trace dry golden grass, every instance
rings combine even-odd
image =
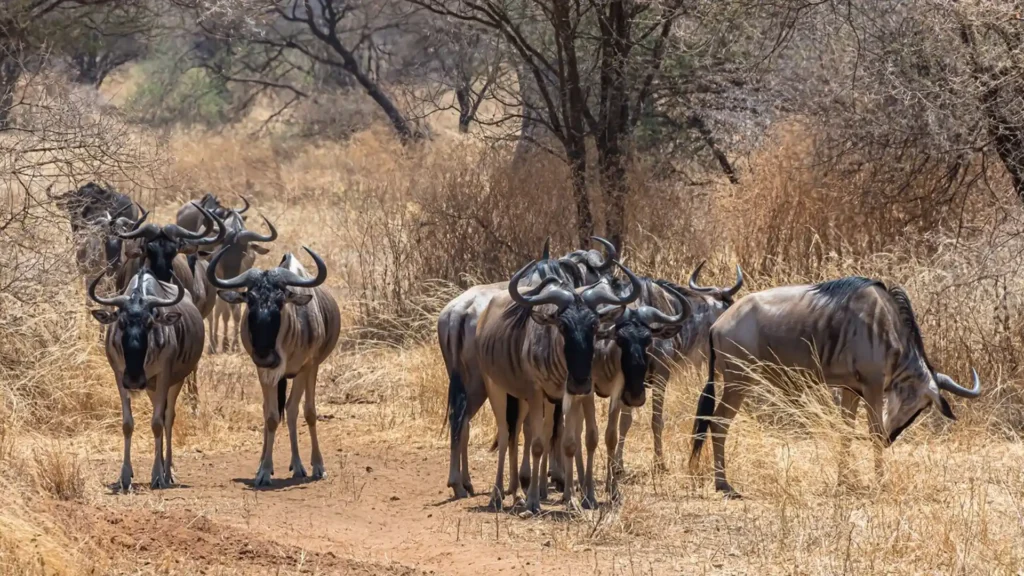
[[[804,167],[797,136],[783,134],[752,160],[744,185],[714,185],[701,193],[637,180],[628,261],[639,272],[681,281],[701,258],[709,258],[705,283],[728,283],[736,261],[747,271],[747,290],[854,274],[872,275],[905,286],[913,299],[932,361],[950,374],[965,375],[972,364],[983,374],[985,394],[978,402],[956,402],[957,423],[924,419],[887,452],[885,478],[875,481],[862,415],[855,433],[846,430],[822,388],[808,385],[785,395],[766,385],[735,421],[728,444],[730,480],[748,499],[725,503],[712,492],[706,455],[701,477],[687,476],[688,434],[704,372],[683,368],[669,384],[664,424],[669,473],[655,473],[648,409],[638,410],[627,444],[626,465],[631,472],[621,505],[567,516],[555,505],[538,521],[473,512],[457,504],[434,509],[436,536],[514,551],[531,543],[575,559],[576,564],[544,568],[558,572],[669,573],[904,574],[932,573],[1013,574],[1024,568],[1024,452],[1017,433],[1024,427],[1019,360],[1024,347],[1018,299],[1024,285],[1013,273],[1021,264],[1017,231],[985,209],[975,208],[960,235],[909,228],[897,212],[860,212],[839,183]],[[498,280],[538,251],[544,236],[553,234],[557,251],[571,250],[573,233],[562,225],[570,208],[562,169],[542,161],[519,170],[504,168],[507,157],[458,136],[404,149],[376,128],[341,144],[301,144],[231,134],[176,133],[169,142],[171,187],[137,194],[157,222],[170,221],[181,202],[205,192],[246,194],[277,227],[281,237],[256,265],[273,267],[284,253],[308,245],[324,257],[332,273],[326,285],[342,305],[346,319],[342,345],[320,370],[318,400],[323,412],[359,432],[346,438],[346,452],[361,447],[408,464],[435,495],[446,481],[447,440],[443,425],[448,380],[432,333],[439,308],[469,282]],[[5,298],[0,307],[0,573],[83,573],[117,564],[118,549],[101,537],[64,529],[54,499],[73,500],[68,506],[107,506],[105,482],[90,467],[120,459],[120,416],[116,390],[69,258],[46,301],[25,303]],[[261,417],[260,392],[247,357],[230,354],[204,357],[199,370],[202,410],[194,416],[181,409],[175,429],[176,455],[257,453]],[[493,477],[493,420],[486,406],[473,423],[471,465],[477,490],[485,493]],[[344,454],[329,457],[340,466],[336,507],[358,504],[368,486]],[[862,478],[862,490],[844,490],[837,487],[839,437],[853,433],[852,464]],[[152,442],[145,425],[136,425],[135,452],[149,458]],[[192,573],[203,566],[185,563],[164,571],[158,564],[139,569],[143,573]],[[151,500],[126,496],[115,513],[151,506]],[[148,422],[149,402],[143,396],[134,403],[136,423]],[[598,493],[604,502],[604,440],[598,450]],[[136,455],[136,481],[149,464]],[[65,238],[60,222],[51,222],[53,238]],[[279,439],[279,468],[286,464]]]

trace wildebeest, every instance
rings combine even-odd
[[[198,208],[202,208],[212,213],[222,220],[227,221],[232,212],[237,213],[243,222],[246,218],[245,214],[251,206],[246,198],[240,196],[245,206],[239,209],[233,209],[222,205],[217,197],[210,193],[206,193],[199,200],[187,202],[178,210],[175,221],[178,226],[194,232],[199,231],[203,225],[204,219],[202,213]]]
[[[470,421],[487,400],[487,393],[477,360],[476,333],[478,318],[494,296],[507,291],[508,281],[471,287],[449,302],[442,310],[437,323],[438,340],[449,378],[447,416],[449,423],[451,446],[448,486],[452,488],[455,498],[463,498],[473,492],[468,465],[468,446]],[[544,245],[541,257],[523,283],[529,286],[539,286],[544,279],[554,276],[567,285],[580,286],[585,281],[596,282],[598,277],[567,258],[550,259],[550,237]],[[517,433],[511,430],[520,419],[518,401],[512,398],[510,402],[493,407],[499,430],[505,425],[504,433],[510,433],[512,440],[509,446],[512,468],[516,467]],[[614,247],[603,238],[593,237],[595,241],[603,244],[609,251],[605,259],[591,256],[591,265],[596,269],[607,270],[615,256]],[[513,474],[510,493],[516,493],[518,477]]]
[[[826,384],[841,389],[844,418],[852,427],[860,399],[867,405],[869,430],[875,441],[875,471],[881,475],[883,447],[890,445],[927,408],[934,405],[946,418],[956,418],[940,390],[970,399],[979,396],[982,387],[976,371],[972,370],[973,387],[967,390],[946,375],[935,371],[926,356],[923,340],[907,294],[899,287],[888,288],[880,281],[859,277],[849,277],[817,284],[780,287],[748,295],[722,315],[710,330],[709,379],[698,402],[690,467],[695,468],[708,428],[712,434],[715,487],[729,497],[739,496],[726,480],[724,447],[729,424],[741,406],[748,387],[756,384],[745,364],[752,361],[818,373]],[[725,380],[721,399],[716,408],[714,382],[716,367]],[[849,447],[848,437],[841,448],[841,474],[845,474],[845,462]]]
[[[203,350],[204,334],[201,316],[184,288],[174,275],[171,284],[161,282],[147,269],[142,267],[120,295],[109,298],[97,297],[96,289],[100,276],[90,284],[88,295],[98,304],[113,307],[113,311],[92,309],[92,315],[102,324],[108,326],[105,342],[106,356],[115,376],[122,404],[124,447],[123,463],[118,483],[123,490],[129,490],[133,474],[131,459],[131,439],[134,428],[130,393],[145,389],[153,405],[152,428],[155,444],[155,455],[151,478],[151,488],[162,488],[174,484],[172,443],[176,401],[185,378],[195,370]],[[162,446],[166,434],[166,456]]]
[[[76,245],[76,260],[78,268],[84,279],[86,291],[92,277],[100,275],[108,276],[113,274],[121,264],[122,254],[122,241],[116,234],[118,226],[130,226],[138,217],[137,209],[128,196],[119,193],[111,187],[104,188],[90,181],[76,190],[72,190],[57,197],[58,204],[67,210]]]
[[[652,391],[652,416],[651,420],[654,443],[655,465],[660,471],[665,469],[662,440],[664,404],[667,384],[674,369],[686,362],[698,369],[707,357],[708,334],[712,325],[733,303],[735,296],[743,286],[742,270],[737,266],[735,284],[728,288],[706,287],[696,284],[705,262],[700,262],[689,278],[688,287],[680,287],[666,280],[647,282],[638,303],[674,313],[681,311],[671,291],[685,296],[692,313],[685,320],[675,336],[670,339],[658,339],[651,348],[651,363],[646,382]],[[618,418],[618,431],[611,427],[606,430],[606,441],[616,440],[615,457],[611,471],[617,475],[623,472],[623,452],[625,439],[632,422],[632,408],[627,402],[610,408],[609,419]],[[614,408],[619,408],[622,414],[616,415]]]
[[[512,277],[506,293],[495,295],[478,319],[476,339],[479,365],[490,396],[505,394],[526,400],[531,438],[532,467],[526,505],[529,512],[540,512],[540,459],[549,450],[550,436],[540,431],[545,430],[544,406],[547,399],[560,400],[566,395],[585,396],[591,393],[591,370],[595,341],[599,336],[599,325],[615,321],[627,305],[640,295],[639,279],[615,260],[633,283],[633,290],[625,296],[616,295],[604,284],[578,289],[556,281],[537,295],[524,295],[519,290],[519,283],[536,262],[531,262]],[[500,476],[493,489],[491,505],[500,509],[503,496]],[[501,471],[507,437],[499,435],[499,475]]]
[[[303,247],[317,264],[317,275],[311,278],[298,260],[290,253],[285,254],[277,268],[264,271],[253,267],[236,277],[222,280],[216,274],[217,266],[228,250],[225,246],[213,255],[208,272],[211,283],[220,290],[219,297],[233,304],[246,303],[246,311],[241,321],[242,345],[255,364],[263,395],[264,443],[259,466],[254,482],[256,486],[269,486],[274,471],[273,448],[275,433],[285,406],[287,379],[294,379],[291,393],[287,398],[287,420],[291,445],[291,470],[294,477],[305,477],[306,473],[299,455],[296,424],[299,403],[305,393],[304,413],[312,444],[311,464],[313,468],[312,477],[318,480],[325,475],[324,461],[319,447],[316,426],[315,387],[319,367],[335,348],[340,334],[341,318],[337,304],[331,295],[320,287],[327,278],[327,267],[321,258],[309,248]]]
[[[253,267],[257,255],[264,255],[270,252],[256,242],[271,242],[277,239],[278,232],[265,216],[263,219],[269,229],[269,234],[265,235],[245,228],[243,210],[229,210],[225,220],[226,234],[221,247],[224,251],[216,272],[220,277],[237,277]],[[229,333],[232,339],[230,349],[237,350],[239,342],[239,330],[241,315],[241,308],[230,304],[222,299],[217,299],[213,314],[210,318],[210,352],[216,352],[220,330],[224,330],[221,345],[221,351],[229,351]],[[249,201],[245,201],[247,210]],[[234,329],[230,329],[233,320]]]

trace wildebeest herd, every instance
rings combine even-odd
[[[651,389],[655,466],[665,469],[662,435],[665,387],[676,366],[708,364],[708,380],[697,402],[690,465],[694,469],[708,431],[713,439],[715,488],[728,497],[740,496],[726,480],[724,447],[729,425],[752,386],[763,385],[749,367],[762,363],[814,372],[837,392],[843,418],[852,426],[860,401],[866,405],[878,470],[883,451],[931,405],[949,419],[955,417],[942,391],[970,399],[980,395],[980,379],[972,369],[972,386],[964,387],[930,365],[908,295],[901,289],[857,276],[807,285],[778,287],[737,298],[744,278],[738,265],[735,285],[724,289],[698,285],[703,263],[693,271],[686,286],[635,274],[620,263],[617,248],[601,237],[592,238],[604,250],[582,249],[554,258],[546,242],[539,259],[526,264],[506,282],[471,287],[449,303],[438,318],[438,340],[449,379],[447,413],[451,441],[448,485],[457,499],[473,493],[468,463],[470,420],[488,401],[497,424],[497,472],[489,502],[495,510],[523,489],[526,512],[538,513],[551,481],[566,504],[573,505],[577,474],[583,508],[597,506],[593,466],[599,435],[595,395],[610,401],[605,432],[607,496],[617,501],[625,438],[632,423],[632,409],[643,406]],[[266,217],[267,235],[246,228],[248,200],[241,209],[225,208],[213,194],[183,205],[174,224],[145,223],[149,214],[109,187],[89,183],[60,197],[68,209],[89,299],[107,308],[91,312],[106,328],[104,346],[122,398],[124,458],[119,486],[131,487],[132,392],[146,390],[152,402],[155,451],[151,487],[164,487],[174,482],[171,442],[176,400],[184,385],[193,410],[198,405],[195,372],[208,338],[210,353],[217,351],[218,324],[223,331],[221,350],[237,349],[238,338],[255,366],[263,394],[264,440],[254,485],[269,486],[273,473],[273,444],[283,411],[287,414],[293,476],[307,476],[299,453],[296,426],[301,401],[312,442],[312,478],[326,475],[316,431],[315,388],[318,368],[337,345],[341,321],[337,302],[321,287],[329,271],[320,256],[306,247],[318,270],[311,276],[290,252],[272,270],[254,268],[255,259],[278,234]],[[851,442],[846,437],[841,448],[841,480],[847,480],[845,463]],[[97,287],[104,278],[114,279],[113,295],[100,296]],[[721,398],[716,401],[715,373],[724,376]],[[506,454],[511,472],[507,492],[504,480]],[[524,439],[524,458],[518,463],[519,433]],[[228,327],[231,319],[237,324],[232,344]]]

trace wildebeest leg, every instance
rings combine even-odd
[[[611,396],[608,412],[608,419],[605,434],[605,440],[607,456],[606,487],[610,499],[614,501],[619,498],[617,483],[617,479],[618,475],[615,470],[616,461],[616,448],[618,444],[618,426],[622,409],[622,404],[621,399]]]
[[[123,459],[119,481],[119,485],[122,490],[127,492],[130,488],[133,475],[133,470],[131,460],[131,446],[132,436],[134,429],[134,422],[131,405],[131,397],[128,391],[123,388],[121,384],[122,374],[116,374],[118,388],[121,399],[122,413],[122,429],[124,442]]]
[[[460,445],[461,477],[462,485],[467,494],[471,496],[475,495],[472,484],[469,471],[468,450],[468,444],[470,436],[470,422],[468,417],[462,426],[459,441]]]
[[[164,414],[164,424],[166,448],[166,456],[164,460],[164,479],[168,487],[177,483],[173,472],[173,453],[172,446],[173,428],[175,417],[175,410],[177,398],[182,388],[182,384],[180,382],[171,386],[168,392],[167,402]]]
[[[168,386],[162,376],[154,388],[146,387],[153,406],[153,413],[151,421],[151,426],[154,437],[155,451],[151,479],[151,489],[167,488],[164,470],[164,461],[163,440],[166,410],[168,395]]]
[[[586,442],[587,454],[586,469],[583,476],[583,484],[581,488],[585,495],[582,504],[585,509],[593,509],[597,507],[597,503],[594,476],[594,463],[598,442],[598,426],[596,418],[595,396],[591,394],[584,398],[582,407],[586,425]]]
[[[614,455],[612,461],[612,468],[613,472],[617,477],[621,477],[625,475],[624,457],[623,456],[625,440],[633,420],[632,413],[632,408],[620,403],[620,413],[618,425],[619,428],[616,446],[608,453]]]
[[[529,512],[536,514],[540,513],[540,488],[543,480],[539,477],[541,457],[550,449],[551,439],[550,434],[533,434],[531,445],[532,466],[531,471],[531,481],[527,496],[526,507]],[[535,390],[528,402],[528,416],[532,430],[545,430],[544,421],[544,404],[546,400],[540,391]]]
[[[264,447],[259,469],[254,480],[255,487],[269,486],[274,473],[273,458],[273,448],[276,430],[280,422],[281,416],[278,404],[278,387],[280,383],[267,384],[260,382],[263,396],[263,409],[265,429]],[[286,381],[282,377],[280,381]]]
[[[291,451],[291,458],[289,468],[293,478],[304,478],[308,475],[302,463],[299,451],[297,425],[299,406],[304,392],[306,376],[304,370],[294,378],[291,391],[286,404],[287,425]]]
[[[861,397],[848,388],[839,389],[840,397],[840,410],[848,430],[844,430],[840,437],[838,478],[841,484],[852,486],[856,484],[856,476],[849,467],[849,458],[851,442],[851,435],[854,429],[855,420]]]
[[[319,366],[314,366],[306,373],[305,382],[297,382],[305,386],[305,401],[304,414],[309,432],[311,444],[311,455],[312,479],[317,480],[326,477],[326,473],[324,461],[319,445],[317,427],[317,413],[315,403],[315,390]]]
[[[515,489],[510,488],[510,493],[516,500],[516,506],[520,503],[516,495],[516,489],[522,489],[524,496],[530,482],[530,460],[528,450],[532,442],[533,432],[529,427],[527,418],[528,406],[524,401],[518,400],[518,417],[516,423],[516,432],[512,434],[512,444],[510,444],[510,455],[512,459],[510,465],[510,471],[516,469],[518,456],[518,430],[522,430],[524,451],[523,457],[518,466],[518,470],[510,480],[510,485],[515,484]]]
[[[884,467],[883,452],[886,439],[882,417],[883,411],[882,386],[864,385],[864,399],[868,417],[869,431],[874,447],[874,462],[877,482],[881,482],[884,476]]]
[[[508,399],[517,402],[519,407],[516,420],[509,431],[508,456],[510,479],[509,487],[506,495],[510,495],[515,500],[521,482],[521,478],[518,474],[519,465],[518,458],[519,432],[523,429],[522,422],[523,403],[513,398]],[[509,424],[507,415],[506,414],[506,428]]]
[[[740,494],[733,489],[726,479],[725,462],[725,449],[726,437],[732,420],[742,405],[745,394],[745,385],[735,379],[725,383],[722,397],[714,412],[714,417],[710,423],[710,431],[713,443],[715,488],[729,498],[739,498]],[[737,374],[739,371],[723,372],[725,374]]]
[[[498,461],[495,481],[493,486],[489,504],[492,510],[498,511],[502,509],[504,494],[504,469],[509,440],[509,431],[505,420],[507,399],[506,393],[494,389],[491,385],[488,385],[488,394],[491,406],[495,419],[497,431],[497,451]]]
[[[242,310],[240,305],[230,305],[230,312],[234,326],[232,330],[232,338],[231,351],[236,352],[239,350],[240,335],[241,327],[240,323]]]
[[[211,354],[216,354],[216,329],[217,309],[218,303],[215,303],[213,311],[206,320],[207,330],[206,338],[209,344],[208,351]]]
[[[654,464],[655,470],[664,472],[668,469],[664,459],[662,436],[664,424],[664,406],[668,373],[663,374],[664,367],[659,365],[651,381],[652,395],[652,428],[654,444],[655,459]],[[622,448],[620,445],[618,457],[619,464],[622,465]],[[620,443],[624,444],[626,433],[622,432]]]
[[[578,442],[582,433],[582,397],[565,394],[562,403],[565,422],[560,445],[555,443],[549,459],[558,458],[558,447],[561,447],[565,475],[563,489],[562,502],[571,509],[574,486],[573,478],[575,457],[579,449]]]
[[[562,437],[564,433],[564,416],[562,408],[562,403],[560,400],[553,404],[549,402],[546,406],[545,422],[552,425],[546,428],[544,434],[550,438],[549,446],[560,447]],[[545,452],[546,457],[550,471],[550,479],[556,490],[564,490],[565,474],[564,463],[560,450],[551,452]],[[541,498],[547,498],[547,483],[548,475],[544,475]]]

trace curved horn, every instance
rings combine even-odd
[[[631,285],[631,289],[628,295],[621,297],[614,294],[607,282],[601,282],[584,291],[581,296],[590,308],[596,311],[598,306],[602,304],[609,304],[615,306],[624,306],[638,299],[642,292],[642,282],[634,273],[616,260],[612,260],[627,276],[630,280]]]
[[[235,243],[258,242],[271,242],[277,239],[278,235],[276,228],[272,224],[265,216],[262,216],[263,220],[270,230],[270,234],[266,236],[260,234],[253,230],[244,230],[235,237]]]
[[[171,278],[171,282],[177,289],[177,293],[175,297],[170,299],[162,299],[148,296],[143,299],[146,306],[150,308],[168,307],[176,305],[184,299],[185,289],[181,284],[176,275],[172,273]]]
[[[571,278],[574,287],[581,286],[584,282],[583,276],[577,264],[570,259],[562,257],[556,261],[561,268]]]
[[[216,276],[216,271],[219,261],[229,247],[224,246],[214,254],[209,263],[207,271],[207,278],[215,288],[225,290],[233,290],[239,288],[247,288],[261,271],[256,268],[250,268],[238,276],[223,281]]]
[[[327,266],[317,253],[305,246],[302,248],[310,255],[317,265],[318,271],[316,277],[311,279],[307,278],[302,278],[290,270],[278,268],[277,272],[286,285],[294,287],[311,288],[323,284],[327,277]]]
[[[673,288],[659,284],[660,287],[665,290],[681,304],[682,311],[677,315],[673,316],[667,315],[657,308],[652,306],[641,306],[638,313],[645,324],[649,325],[653,323],[657,323],[669,325],[678,325],[683,323],[692,313],[692,308],[687,298],[682,294]]]
[[[729,298],[735,296],[743,286],[744,280],[741,268],[737,263],[736,269],[737,273],[737,280],[734,286],[728,289],[722,290],[722,295]]]
[[[241,195],[236,195],[244,202],[244,207],[238,210],[235,210],[239,215],[244,214],[251,207],[250,203],[247,198]]]
[[[200,206],[196,206],[203,214],[207,222],[212,222],[216,227],[217,233],[214,237],[206,236],[201,238],[187,241],[190,245],[210,245],[222,243],[226,235],[226,227],[223,221],[212,211],[208,211]]]
[[[934,376],[937,384],[940,389],[961,397],[968,398],[975,398],[979,396],[981,392],[981,385],[979,377],[975,369],[971,368],[973,389],[967,389],[961,386],[948,376],[944,374],[936,372]]]
[[[698,285],[697,280],[702,269],[706,263],[706,260],[702,260],[693,271],[688,281],[688,285],[690,289],[699,292],[706,293],[713,292],[715,288],[703,287]]]
[[[509,285],[508,290],[511,297],[517,304],[527,308],[548,304],[557,304],[559,313],[571,304],[574,299],[574,294],[562,288],[553,289],[543,294],[531,295],[520,293],[518,286],[524,275],[538,262],[535,259],[516,272],[511,279]],[[544,282],[548,282],[546,278]]]
[[[141,212],[140,218],[133,223],[131,230],[125,233],[117,233],[116,235],[122,239],[134,239],[140,237],[145,237],[147,241],[156,237],[161,231],[160,226],[153,224],[141,225],[147,220],[149,213],[141,205],[137,204]]]
[[[613,263],[618,257],[618,253],[613,243],[601,237],[596,236],[592,236],[591,239],[603,245],[605,249],[605,261],[595,267],[598,272],[604,272],[612,268]]]
[[[121,294],[108,299],[101,297],[96,294],[96,289],[99,282],[106,274],[102,274],[92,281],[88,289],[88,296],[94,301],[105,306],[120,307],[129,301],[129,296]]]
[[[176,224],[168,224],[163,227],[164,234],[173,240],[199,240],[204,238],[212,231],[215,224],[209,212],[204,209],[194,202],[190,202],[191,205],[199,210],[203,216],[204,220],[204,229],[199,231],[194,232],[181,227]]]
[[[550,247],[551,237],[547,236],[543,246],[541,260],[545,260],[550,259]]]

